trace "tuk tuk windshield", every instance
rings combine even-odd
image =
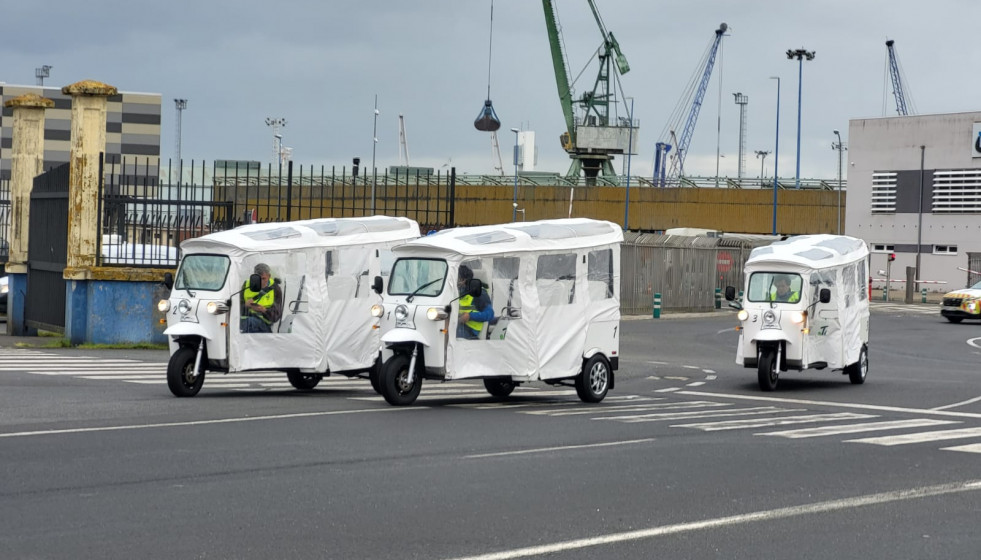
[[[413,295],[433,297],[439,295],[443,290],[448,267],[445,260],[437,259],[413,258],[400,258],[393,264],[388,287],[388,295]]]
[[[230,262],[228,256],[218,255],[194,254],[185,256],[181,264],[175,283],[175,288],[185,290],[195,290],[216,291],[221,289],[225,284]]]
[[[800,274],[776,272],[754,272],[750,278],[747,296],[748,301],[755,302],[780,302],[795,303],[800,301],[803,281]]]

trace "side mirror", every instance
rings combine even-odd
[[[470,296],[475,298],[479,296],[481,292],[482,288],[482,284],[480,280],[474,278],[469,280],[467,287],[467,292]]]
[[[820,303],[825,304],[831,302],[831,291],[827,288],[822,288],[819,293],[819,299]]]
[[[372,285],[372,290],[377,294],[381,295],[383,291],[383,280],[381,276],[375,276]]]
[[[251,274],[249,278],[249,290],[253,292],[257,292],[261,291],[261,279],[260,275],[256,274]]]
[[[732,286],[727,286],[725,289],[725,298],[727,301],[731,301],[735,300],[736,292],[735,288]]]
[[[163,277],[163,283],[169,290],[173,288],[174,282],[174,278],[172,272],[166,272]]]

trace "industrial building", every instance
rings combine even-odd
[[[158,165],[160,153],[161,117],[161,94],[153,93],[122,92],[108,98],[107,131],[107,155],[113,157],[149,159],[151,167]],[[70,134],[71,96],[62,93],[60,87],[13,85],[0,83],[0,106],[5,101],[24,94],[33,93],[54,101],[54,107],[45,111],[44,169],[69,162]],[[0,179],[9,179],[11,171],[10,151],[12,144],[12,108],[3,108],[0,118]]]
[[[896,255],[891,267],[891,278],[906,279],[906,267],[920,266],[918,291],[924,287],[931,291],[948,291],[981,280],[981,275],[968,272],[981,270],[981,118],[981,112],[852,119],[849,124],[847,163],[848,188],[845,233],[866,240],[871,251],[873,277],[881,277],[876,272],[886,269],[890,253]]]

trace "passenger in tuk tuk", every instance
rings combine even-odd
[[[461,295],[459,302],[459,311],[457,331],[457,338],[472,339],[479,339],[485,323],[493,319],[494,315],[492,301],[486,290],[482,285],[480,294],[475,298],[466,292],[468,284],[473,277],[473,271],[466,265],[461,265],[458,274],[458,288]]]
[[[270,267],[264,263],[257,263],[254,268],[254,273],[260,276],[260,291],[251,291],[247,280],[241,293],[242,314],[241,323],[241,333],[271,333],[273,324],[279,320],[282,314],[283,304],[283,293],[279,281],[272,277]]]
[[[787,302],[794,303],[800,301],[800,292],[791,290],[790,286],[791,282],[789,277],[785,275],[776,275],[773,281],[773,288],[770,293],[770,301],[779,302]]]

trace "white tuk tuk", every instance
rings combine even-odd
[[[452,229],[411,241],[394,249],[396,258],[382,303],[371,310],[382,333],[383,352],[379,391],[391,405],[411,405],[420,393],[423,378],[441,381],[480,378],[491,396],[508,397],[518,384],[534,381],[574,386],[584,402],[600,402],[614,385],[614,372],[618,367],[619,332],[620,248],[623,232],[615,223],[585,219],[560,219]],[[476,315],[460,315],[468,309]]]
[[[157,307],[165,313],[171,354],[167,372],[168,386],[176,397],[196,396],[202,386],[206,372],[283,371],[294,388],[312,390],[326,374],[339,373],[350,377],[367,373],[376,383],[379,335],[369,316],[370,307],[381,300],[370,284],[372,277],[387,275],[394,257],[391,248],[419,236],[419,224],[406,218],[376,216],[357,218],[331,218],[247,225],[186,240],[181,244],[182,258],[175,278],[168,273],[164,280],[171,292]]]
[[[869,272],[868,250],[864,241],[852,237],[831,235],[804,235],[753,249],[745,266],[745,295],[741,302],[736,300],[735,287],[727,286],[725,296],[737,310],[740,323],[736,363],[748,368],[758,368],[758,385],[765,391],[775,390],[780,374],[789,370],[822,369],[841,370],[853,384],[864,384],[868,370],[869,308],[868,284]]]

